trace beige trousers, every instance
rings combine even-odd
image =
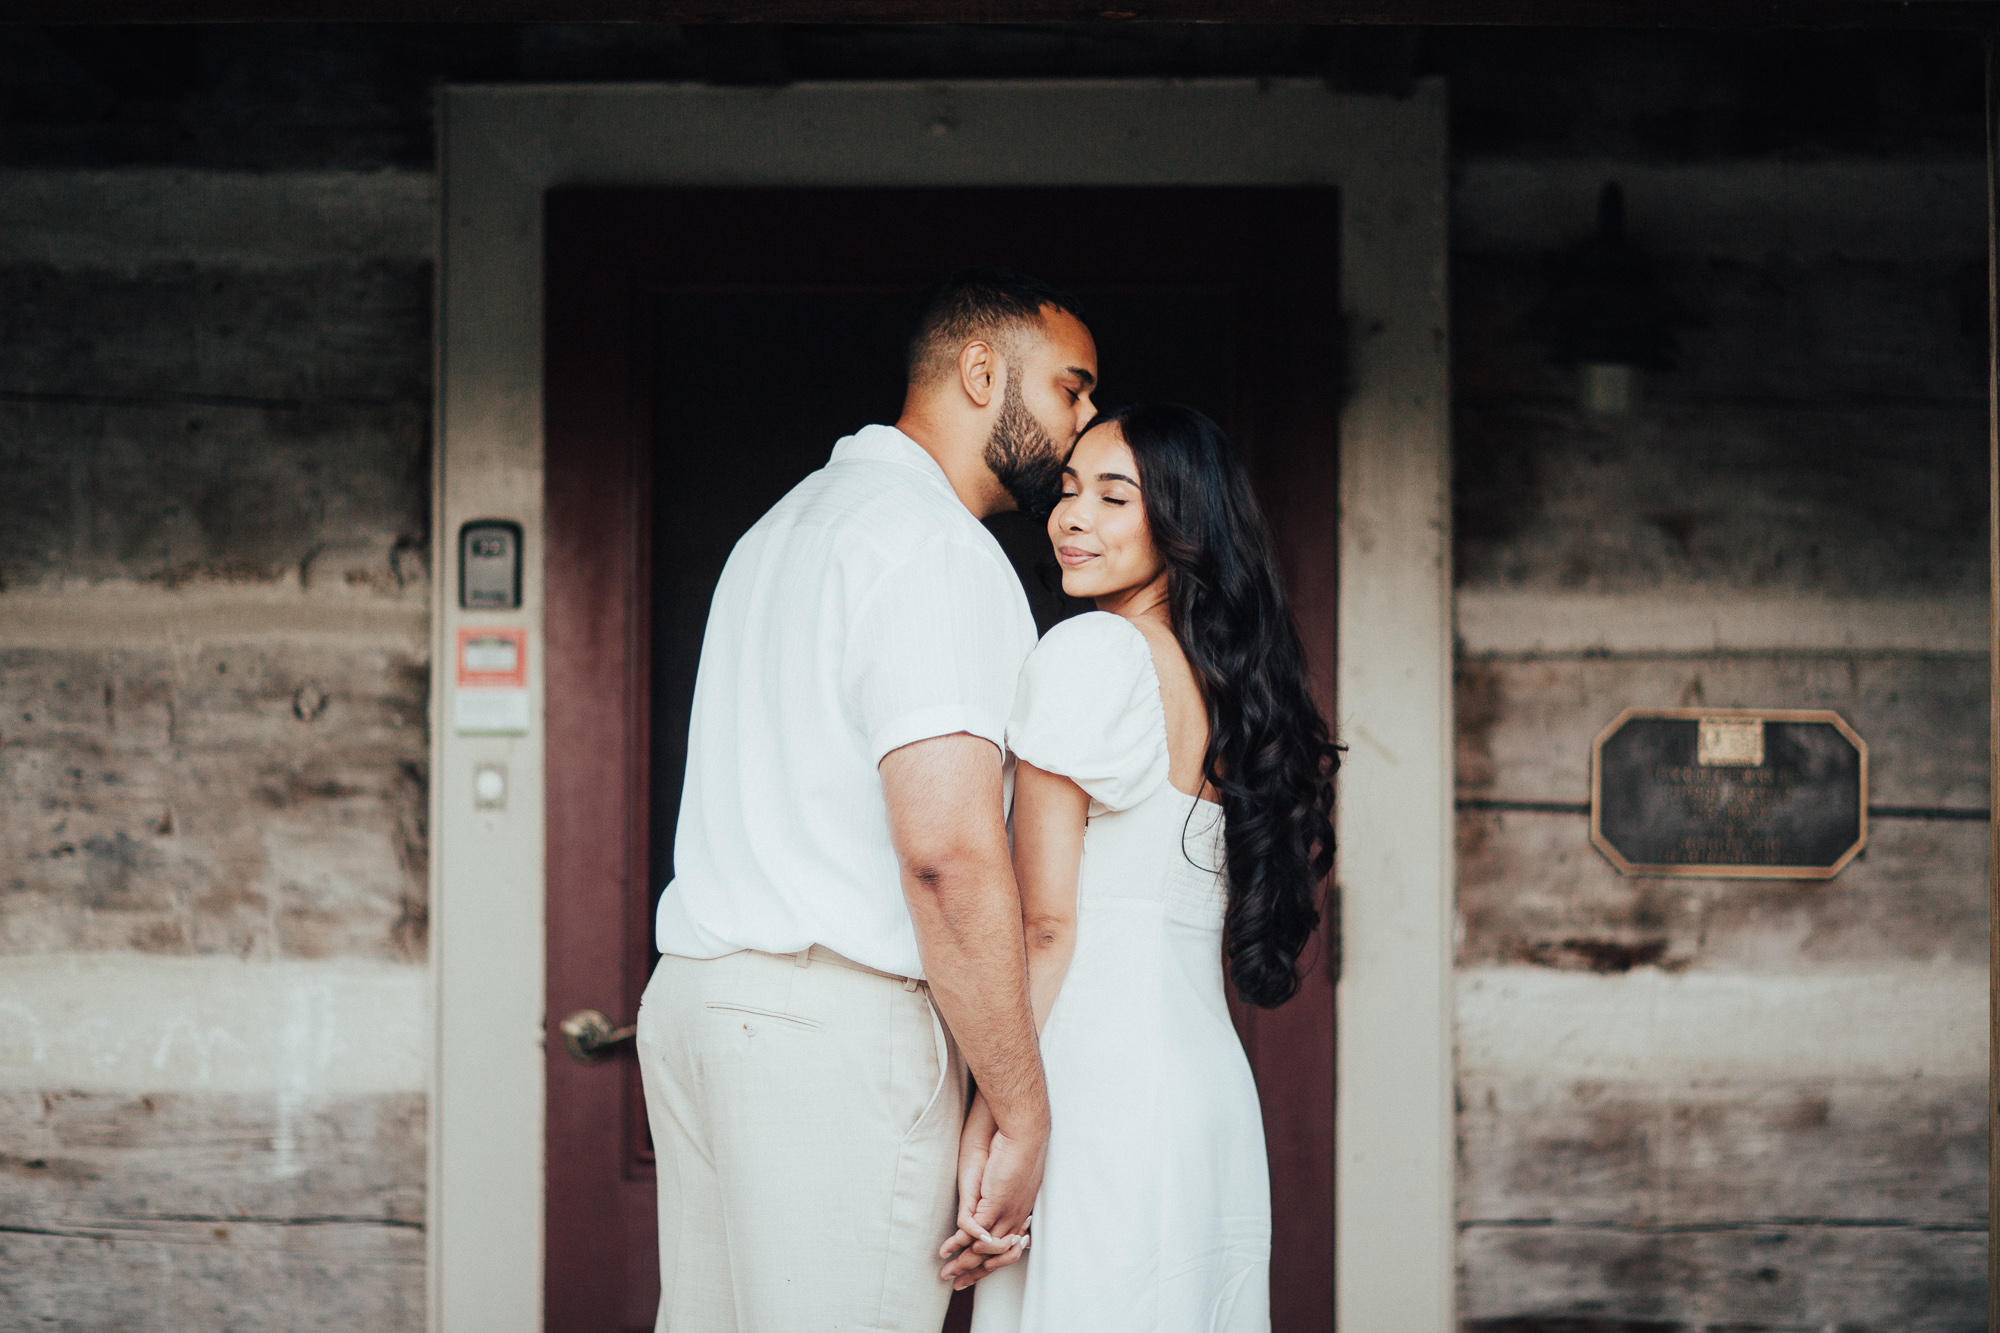
[[[963,1064],[923,985],[868,970],[818,946],[797,957],[746,951],[707,961],[664,956],[645,991],[637,1021],[637,1044],[657,1161],[662,1296],[655,1333],[815,1333],[820,1330],[938,1333],[951,1294],[935,1252],[954,1228],[956,1147],[967,1092]]]

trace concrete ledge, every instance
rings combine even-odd
[[[1610,594],[1530,590],[1460,589],[1455,596],[1459,651],[1470,656],[1791,651],[1812,652],[1896,652],[1985,655],[1989,609],[1984,595],[1949,594],[1887,598],[1841,598],[1802,594],[1737,594],[1711,592]]]
[[[420,657],[428,657],[430,616],[428,588],[415,588],[400,596],[306,592],[291,577],[281,583],[170,588],[138,584],[98,585],[68,590],[38,588],[0,594],[0,647],[64,648],[255,641],[274,638],[316,640],[355,646],[393,646]]]
[[[117,1092],[275,1093],[283,1097],[422,1092],[428,1079],[428,985],[425,968],[359,960],[244,962],[228,957],[160,957],[137,954],[64,954],[9,957],[0,962],[0,1087]]]
[[[1961,966],[1795,974],[1667,973],[1648,968],[1611,976],[1516,966],[1462,969],[1457,986],[1459,1069],[1465,1079],[1529,1074],[1544,1079],[1648,1079],[1659,1082],[1717,1079],[1987,1077],[1987,970]]]
[[[0,172],[0,262],[42,263],[69,269],[134,269],[151,265],[209,265],[258,268],[348,260],[431,260],[436,254],[437,184],[433,174],[406,170],[262,172],[138,168],[106,171],[17,170]]]

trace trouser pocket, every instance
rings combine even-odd
[[[927,991],[922,993],[929,1022],[932,1052],[935,1063],[935,1074],[929,1095],[920,1112],[904,1136],[906,1141],[917,1132],[939,1112],[942,1103],[952,1100],[948,1095],[949,1085],[955,1081],[952,1077],[953,1069],[949,1037],[930,997]]]
[[[797,1030],[814,1032],[823,1031],[823,1023],[796,1015],[768,1009],[727,1002],[707,1002],[703,1007],[706,1012],[725,1018],[740,1016],[746,1025],[752,1028],[759,1022],[781,1024]]]

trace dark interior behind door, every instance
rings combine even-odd
[[[1224,423],[1245,454],[1278,534],[1321,696],[1332,709],[1339,337],[1337,200],[1330,188],[975,190],[560,190],[547,200],[548,1050],[561,1016],[587,1006],[628,1021],[652,966],[651,909],[670,873],[688,707],[709,595],[735,537],[857,425],[894,419],[902,397],[902,337],[924,291],[959,264],[1000,262],[1075,290],[1099,342],[1105,406],[1143,396],[1192,402]],[[636,1070],[628,1055],[588,1068],[553,1054],[548,1063],[546,1326],[553,1330],[649,1329],[656,1286],[651,1158]],[[1332,1327],[1333,975],[1322,965],[1298,999],[1278,1012],[1237,1011],[1263,1097],[1274,1187],[1273,1318],[1282,1332]],[[1044,625],[1072,610],[1054,589],[1040,524],[1006,515],[994,521]]]

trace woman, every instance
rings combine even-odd
[[[1310,696],[1302,648],[1279,581],[1272,543],[1240,463],[1216,424],[1187,407],[1143,403],[1097,419],[1074,447],[1049,527],[1068,595],[1092,598],[1098,609],[1053,628],[1026,663],[1006,737],[1018,760],[1014,802],[1014,851],[1054,1126],[1028,1255],[979,1281],[974,1333],[1268,1330],[1269,1185],[1256,1089],[1224,1000],[1223,964],[1243,999],[1271,1008],[1298,990],[1301,953],[1318,920],[1316,889],[1331,867],[1334,746]],[[966,1134],[975,1145],[991,1137],[983,1107],[975,1103]],[[969,1242],[963,1230],[945,1248],[949,1256]]]

